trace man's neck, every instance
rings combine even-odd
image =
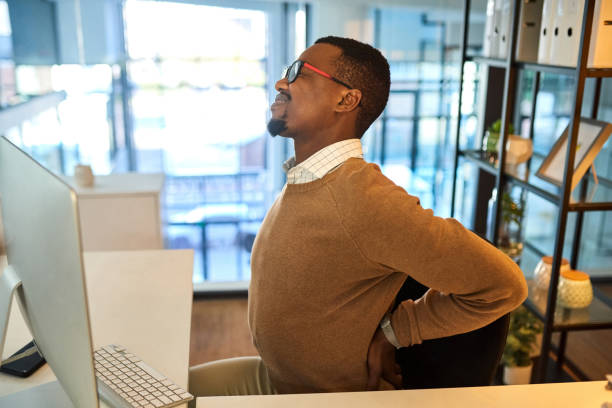
[[[313,137],[299,138],[293,138],[294,142],[296,165],[301,163],[320,150],[328,146],[341,141],[356,137],[349,133],[350,136],[336,134],[336,136],[325,135],[327,137],[317,138]]]
[[[320,150],[328,146],[337,142],[337,140],[326,140],[325,143],[300,143],[297,141],[294,142],[296,164],[299,164],[303,162]]]

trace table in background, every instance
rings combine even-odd
[[[151,249],[160,249],[164,248],[163,241],[160,202],[165,178],[164,174],[123,173],[118,173],[102,176],[96,176],[94,186],[90,188],[77,186],[72,176],[62,178],[75,189],[78,197],[82,237],[83,251],[105,251]]]

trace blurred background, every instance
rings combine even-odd
[[[461,112],[461,147],[479,148],[485,128],[477,119],[484,103],[483,84],[504,80],[492,68],[469,61],[465,66],[462,107],[457,106],[463,1],[391,0],[348,0],[300,2],[241,0],[0,0],[0,132],[56,173],[70,177],[77,163],[89,164],[97,176],[131,172],[164,174],[165,182],[159,198],[164,247],[195,249],[194,283],[195,291],[246,289],[250,275],[250,254],[255,236],[267,210],[286,181],[280,165],[294,153],[291,140],[270,137],[266,130],[270,104],[275,97],[274,84],[284,68],[319,37],[330,35],[348,36],[371,44],[381,50],[391,64],[392,87],[388,107],[362,139],[366,160],[379,164],[386,175],[421,200],[423,206],[446,218],[450,213],[457,113]],[[568,123],[572,102],[570,77],[544,74],[541,81],[534,127],[538,136],[533,150],[545,156]],[[612,254],[612,223],[605,213],[587,213],[584,228],[593,232],[582,239],[581,268],[592,274],[609,274]],[[557,208],[536,196],[527,198],[525,238],[542,252],[552,253]],[[455,218],[473,228],[476,206],[478,170],[472,163],[459,161]],[[529,131],[532,74],[522,70],[516,113],[517,133]],[[475,0],[470,15],[469,53],[479,53],[482,48],[486,1]],[[604,80],[600,117],[612,122],[612,94],[608,80]],[[609,142],[596,161],[599,174],[612,177]]]

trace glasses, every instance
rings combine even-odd
[[[315,72],[316,73],[344,86],[349,89],[353,89],[354,88],[342,81],[319,69],[304,61],[300,60],[297,60],[288,67],[285,70],[283,77],[288,80],[289,84],[293,83],[297,78],[301,72],[302,68],[305,67]]]

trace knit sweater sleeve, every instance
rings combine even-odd
[[[521,270],[510,258],[490,244],[465,228],[455,219],[435,217],[431,210],[426,210],[421,207],[417,198],[409,195],[402,189],[383,176],[376,165],[365,165],[348,174],[348,179],[338,184],[336,194],[339,212],[348,233],[366,259],[380,266],[389,273],[400,272],[407,274],[430,289],[420,299],[404,301],[393,313],[391,322],[399,342],[402,346],[417,344],[427,339],[444,337],[471,331],[484,326],[517,307],[523,302],[527,294],[526,283]]]

